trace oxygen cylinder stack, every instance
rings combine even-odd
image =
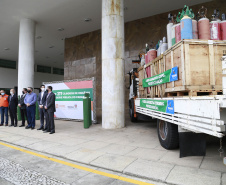
[[[221,20],[219,18],[219,14],[220,16],[219,10],[214,10],[214,14],[212,15],[213,17],[211,22],[210,23],[210,30],[211,40],[221,40],[221,26],[220,24]]]
[[[222,20],[220,24],[221,26],[221,32],[222,40],[226,41],[226,15],[224,14],[222,14]]]
[[[167,31],[167,38],[163,36],[163,40],[158,41],[158,44],[156,45],[156,49],[146,49],[145,60],[146,64],[150,62],[162,54],[168,49],[169,49],[173,46],[180,41],[184,39],[188,39],[217,40],[222,40],[226,41],[226,16],[223,12],[222,17],[222,22],[220,19],[220,14],[219,10],[215,9],[213,15],[211,22],[207,17],[207,9],[203,6],[199,9],[198,14],[195,15],[193,11],[189,7],[185,5],[181,13],[179,12],[177,16],[178,17],[174,16],[169,12],[168,17],[169,22],[166,27]],[[151,76],[149,68],[146,68],[148,76]],[[142,66],[144,62],[144,58],[142,58]]]

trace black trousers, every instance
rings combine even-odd
[[[46,127],[47,131],[55,132],[55,128],[54,117],[54,112],[49,112],[47,109],[46,114]]]
[[[26,111],[26,108],[25,109],[22,109],[20,108],[20,111],[21,111],[22,125],[24,125],[25,126],[25,118],[27,118],[27,111]],[[29,122],[27,121],[27,122]],[[29,123],[28,124],[29,124]]]
[[[44,108],[39,108],[40,118],[40,128],[44,128],[44,121],[46,117],[46,112]],[[46,125],[47,127],[47,123],[45,126],[45,130],[47,128]]]
[[[9,108],[10,115],[11,121],[11,125],[13,125],[17,126],[17,110],[15,109],[11,109]]]

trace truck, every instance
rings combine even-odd
[[[131,121],[135,122],[142,117],[149,119],[157,119],[157,132],[160,144],[164,148],[168,150],[180,148],[180,157],[193,156],[204,156],[206,148],[205,138],[206,134],[222,139],[226,133],[226,41],[200,40],[195,40],[183,40],[178,43],[166,51],[160,56],[142,66],[135,68],[130,71],[130,77],[129,112]],[[219,151],[223,153],[222,146]]]

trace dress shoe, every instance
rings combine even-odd
[[[51,132],[47,130],[42,133],[46,133]]]
[[[13,127],[14,125],[11,124],[9,127]]]
[[[14,127],[17,127],[17,125],[14,125]]]
[[[18,127],[24,127],[26,125],[21,125]]]
[[[41,127],[36,130],[43,130],[43,128]]]
[[[34,130],[36,128],[32,127],[31,130]]]
[[[56,131],[52,131],[48,134],[54,134],[55,132]]]
[[[32,127],[26,126],[25,129],[28,129]]]
[[[0,126],[3,126],[3,124],[0,124]]]

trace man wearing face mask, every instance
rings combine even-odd
[[[27,127],[25,128],[27,129],[31,128],[33,130],[35,127],[35,119],[36,107],[37,95],[33,92],[33,88],[32,87],[28,87],[28,91],[26,92],[28,92],[24,100],[24,102],[26,105],[27,109],[27,113],[28,123],[29,123]]]
[[[25,88],[23,88],[22,94],[18,105],[20,108],[21,115],[22,121],[22,125],[18,126],[20,127],[24,127],[25,125],[25,117],[27,117],[26,104],[25,105],[24,100],[25,98],[27,93],[27,89]]]
[[[9,109],[11,121],[11,125],[10,126],[18,127],[17,126],[17,111],[18,99],[16,93],[15,95],[15,90],[13,89],[10,90],[9,103]]]
[[[3,126],[4,124],[4,115],[6,118],[5,126],[8,126],[8,108],[9,104],[8,95],[4,93],[6,92],[3,90],[1,90],[0,100],[0,104],[1,118],[1,122],[0,126]]]
[[[46,112],[44,108],[45,102],[46,102],[46,98],[48,94],[47,90],[46,92],[45,89],[45,85],[41,85],[40,87],[41,91],[38,96],[39,114],[40,112],[40,128],[36,129],[39,130],[44,130],[47,128],[44,128],[44,118],[46,118]]]
[[[44,133],[50,132],[50,134],[54,134],[55,132],[54,114],[55,111],[56,113],[55,102],[55,95],[52,91],[52,86],[48,86],[47,88],[48,92],[48,94],[46,98],[46,102],[44,107],[47,113],[46,124],[47,122],[47,129]]]

